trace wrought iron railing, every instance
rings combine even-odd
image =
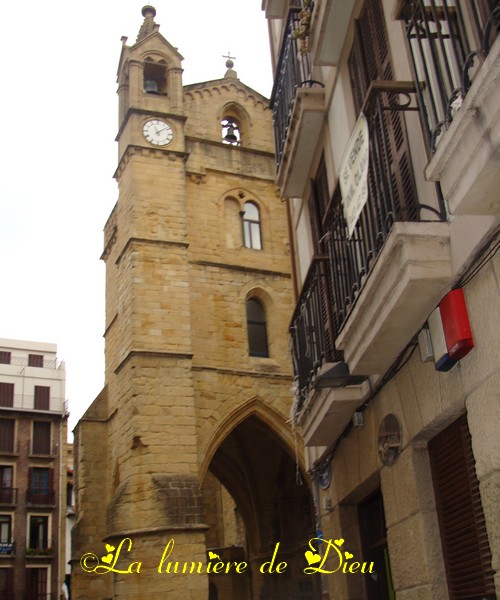
[[[375,81],[370,85],[362,108],[369,128],[368,197],[353,228],[349,229],[344,213],[343,198],[338,184],[329,202],[319,198],[324,191],[320,180],[313,185],[318,211],[319,245],[325,255],[313,260],[295,310],[291,325],[292,353],[297,390],[295,412],[300,410],[320,368],[326,363],[342,361],[342,353],[335,348],[335,340],[345,324],[396,221],[413,221],[446,220],[446,214],[438,186],[436,190],[435,205],[419,203],[406,133],[405,113],[413,114],[413,119],[419,119],[415,85],[411,82]]]
[[[442,133],[450,124],[459,109],[475,75],[498,35],[500,20],[500,2],[496,0],[402,0],[401,14],[405,21],[407,38],[410,50],[415,79],[418,83],[419,104],[422,108],[423,122],[431,152],[435,151]]]
[[[438,185],[435,206],[420,203],[417,196],[409,148],[405,141],[406,130],[403,112],[417,112],[414,85],[406,82],[374,81],[371,85],[362,109],[368,121],[369,133],[368,198],[350,236],[345,218],[339,186],[335,191],[328,220],[326,224],[325,244],[329,258],[331,293],[334,309],[334,318],[340,332],[359,296],[366,280],[395,222],[400,221],[413,221],[446,220],[446,214]]]
[[[17,504],[17,492],[18,492],[17,488],[1,487],[0,490],[0,505],[13,505]]]
[[[28,489],[26,493],[26,501],[28,505],[35,506],[51,506],[55,505],[55,492],[52,490]]]
[[[273,119],[276,161],[278,169],[282,160],[286,139],[289,131],[297,89],[323,85],[313,79],[311,54],[306,50],[307,38],[303,32],[299,33],[301,29],[301,8],[290,8],[288,20],[277,66],[275,80],[271,97],[271,104]]]
[[[332,300],[329,282],[330,273],[328,257],[321,256],[315,258],[312,262],[305,280],[300,297],[296,306],[290,327],[292,360],[294,367],[298,401],[297,412],[301,409],[311,385],[318,371],[325,363],[337,361],[342,359],[342,354],[335,350],[335,330]]]
[[[15,542],[0,542],[0,555],[11,555],[15,554]]]

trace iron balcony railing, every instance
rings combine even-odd
[[[35,506],[51,506],[55,505],[55,492],[52,490],[28,489],[26,493],[26,501],[28,505]]]
[[[307,51],[307,37],[301,29],[302,12],[303,8],[291,8],[290,10],[278,61],[273,89],[270,102],[272,113],[274,131],[276,160],[278,169],[282,160],[286,139],[289,131],[297,89],[323,85],[313,79],[311,54]],[[312,11],[312,4],[307,10]]]
[[[17,488],[1,487],[0,490],[0,505],[17,505],[17,492],[18,492]]]
[[[11,555],[15,554],[15,542],[0,542],[0,555]]]
[[[373,81],[369,89],[362,109],[368,121],[369,132],[368,198],[350,236],[344,214],[339,186],[335,191],[328,218],[325,223],[324,243],[329,257],[331,294],[334,308],[334,319],[340,332],[353,308],[395,222],[400,221],[446,221],[446,213],[439,187],[436,185],[436,202],[435,206],[420,203],[417,194],[403,113],[418,111],[415,95],[416,89],[412,83],[391,81]]]
[[[441,135],[450,124],[459,109],[475,75],[498,35],[500,20],[500,2],[496,0],[402,0],[401,14],[405,22],[407,37],[415,79],[418,83],[419,104],[422,108],[423,124],[428,139],[431,152],[435,151]]]
[[[330,270],[328,256],[319,256],[312,261],[293,315],[290,328],[291,338],[291,350],[295,376],[295,383],[297,390],[298,405],[295,412],[300,411],[318,371],[325,363],[338,361],[342,359],[342,354],[335,350],[335,327],[333,319],[333,307],[329,281],[330,277]]]
[[[437,185],[435,205],[423,204],[418,201],[406,131],[404,113],[410,113],[418,120],[415,84],[411,82],[373,81],[368,91],[362,109],[369,127],[368,198],[351,233],[345,219],[340,186],[337,186],[331,198],[322,197],[329,192],[319,173],[313,186],[314,204],[318,212],[317,245],[324,255],[314,260],[304,283],[301,295],[295,310],[290,330],[292,338],[291,343],[298,402],[296,412],[300,410],[320,368],[324,363],[342,361],[342,355],[335,347],[335,340],[345,324],[358,299],[395,222],[400,221],[413,221],[446,220],[446,211]]]

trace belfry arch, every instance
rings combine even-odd
[[[207,550],[220,555],[223,560],[245,561],[249,567],[243,574],[230,577],[210,576],[210,585],[216,588],[221,598],[232,598],[236,591],[240,600],[257,600],[299,597],[298,590],[308,587],[312,593],[319,583],[309,575],[303,575],[304,556],[309,540],[315,536],[315,529],[312,496],[292,447],[269,422],[273,420],[272,412],[257,400],[251,404],[263,410],[245,410],[243,418],[228,418],[214,437],[219,442],[205,470],[202,486],[205,507],[214,507],[214,500],[208,496],[219,493],[213,478],[223,487],[221,507],[225,514],[219,517],[226,521],[216,535],[207,534]],[[276,550],[275,564],[286,563],[281,574],[261,572],[263,565],[271,560]],[[207,520],[215,522],[212,514]],[[299,546],[304,550],[296,552]]]

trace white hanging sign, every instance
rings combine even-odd
[[[361,112],[350,138],[341,163],[340,174],[340,182],[344,215],[347,223],[349,239],[351,237],[362,210],[368,199],[368,177],[369,155],[369,135],[368,122],[364,114]]]

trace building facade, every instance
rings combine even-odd
[[[337,554],[318,549],[324,559],[322,583],[326,599],[494,599],[500,594],[500,512],[499,295],[498,220],[500,209],[500,54],[498,2],[483,0],[263,0],[263,9],[268,20],[275,79],[271,103],[276,144],[276,181],[287,204],[292,225],[291,245],[298,292],[290,327],[295,383],[293,421],[303,434],[309,471],[316,491],[317,524],[325,539],[341,540],[349,554],[374,563],[374,573],[339,568]]]
[[[314,533],[310,486],[297,483],[304,465],[289,422],[289,391],[292,383],[287,330],[293,304],[286,211],[275,191],[272,125],[267,99],[240,81],[229,58],[224,78],[183,86],[180,53],[160,34],[154,8],[146,5],[137,41],[130,46],[124,38],[118,69],[119,122],[117,179],[120,194],[105,226],[103,259],[106,264],[105,388],[76,426],[74,450],[77,522],[73,530],[72,596],[74,600],[148,597],[240,599],[318,598],[319,588],[315,578],[306,577],[296,565],[297,551]],[[260,568],[278,552],[280,562],[290,564],[285,573],[268,572]],[[210,571],[213,564],[241,564],[240,571]],[[124,539],[126,544],[113,571],[103,573],[115,558]]]
[[[59,597],[65,571],[66,459],[67,421],[68,413],[65,398],[65,364],[57,361],[57,346],[52,344],[5,339],[0,340],[0,597],[10,600],[42,600]]]

